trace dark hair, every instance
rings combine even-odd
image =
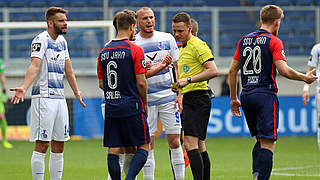
[[[117,30],[125,30],[129,28],[132,24],[136,24],[136,16],[135,12],[127,9],[126,9],[122,11],[117,13],[114,17],[113,22],[113,24]]]
[[[260,18],[263,24],[270,24],[274,23],[274,21],[279,19],[283,19],[284,16],[283,11],[281,8],[275,5],[265,5],[260,11]]]
[[[47,9],[45,13],[46,21],[53,20],[53,19],[55,15],[55,14],[60,13],[67,14],[68,12],[68,11],[62,8],[58,7],[51,7]]]
[[[190,15],[184,12],[181,12],[177,14],[173,17],[172,21],[175,23],[183,22],[187,25],[191,25],[191,20]]]

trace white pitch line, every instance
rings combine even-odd
[[[294,170],[302,169],[315,168],[320,167],[319,165],[313,165],[311,166],[312,165],[309,166],[295,167],[281,168],[277,168],[272,170],[275,171],[279,171]]]
[[[280,173],[274,172],[276,173],[272,173],[272,175],[285,176],[292,176],[307,177],[320,177],[320,175],[318,174],[296,174],[284,173]]]

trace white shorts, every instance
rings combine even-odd
[[[316,105],[317,117],[317,122],[320,123],[320,88],[318,85],[316,89],[317,90],[316,93],[315,97],[316,101]]]
[[[174,104],[174,102],[170,102],[168,103],[155,106],[148,106],[148,118],[147,118],[149,126],[149,131],[151,136],[154,136],[157,130],[157,125],[158,119],[160,119],[162,123],[165,134],[180,134],[181,132],[181,122],[179,112],[175,111]]]
[[[70,139],[69,134],[69,120],[67,104],[65,99],[38,98],[33,98],[31,101],[31,112],[30,135],[30,141],[34,142],[34,141],[38,140],[43,141],[49,141],[53,140],[58,141],[66,141]]]

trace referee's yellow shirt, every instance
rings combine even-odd
[[[204,71],[203,63],[204,63],[208,60],[213,58],[212,52],[205,42],[199,39],[198,37],[193,36],[187,41],[187,45],[183,45],[180,49],[179,53],[178,68],[179,77],[180,79],[194,76]],[[207,81],[201,81],[203,82],[191,83],[189,84],[183,88],[182,87],[181,93],[182,95],[188,92],[198,90],[208,90],[207,83]]]

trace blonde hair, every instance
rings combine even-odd
[[[263,24],[273,24],[275,20],[282,19],[284,18],[283,10],[279,7],[275,5],[265,5],[260,11],[260,19]]]

